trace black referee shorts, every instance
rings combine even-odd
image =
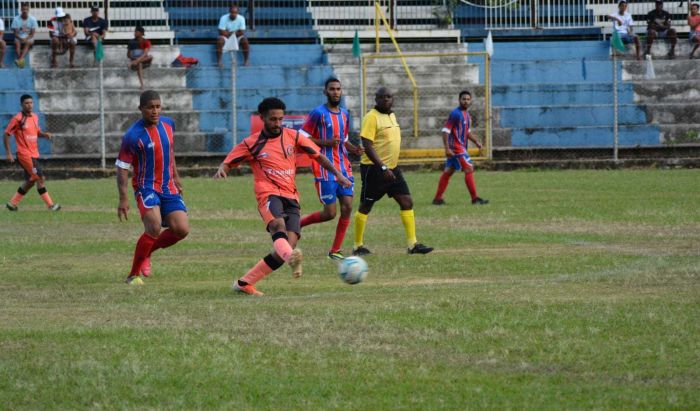
[[[367,203],[375,202],[381,199],[385,194],[392,198],[398,195],[410,195],[409,188],[399,167],[397,167],[391,170],[396,178],[394,182],[385,180],[383,172],[380,167],[373,165],[369,165],[361,164],[361,177],[362,181],[361,202]]]

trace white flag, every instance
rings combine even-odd
[[[492,36],[491,31],[489,31],[487,37],[484,41],[485,50],[489,55],[491,57],[493,56],[494,52]]]
[[[239,49],[238,40],[234,32],[231,36],[226,39],[223,49],[224,52],[233,51],[238,51]]]
[[[649,53],[647,56],[646,54],[645,74],[644,76],[646,80],[651,80],[655,79],[655,73],[653,64],[652,57]]]

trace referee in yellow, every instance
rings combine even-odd
[[[381,87],[377,90],[375,98],[376,106],[366,114],[362,124],[361,137],[365,152],[361,159],[361,171],[362,187],[360,205],[356,213],[354,222],[355,232],[353,255],[364,255],[371,254],[370,250],[364,246],[364,232],[368,216],[375,202],[381,199],[385,194],[393,198],[399,204],[401,217],[405,232],[409,254],[427,254],[434,249],[417,242],[412,198],[408,186],[398,165],[401,142],[401,131],[395,115],[391,110],[393,103],[393,94],[387,87]]]

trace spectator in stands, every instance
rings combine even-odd
[[[20,15],[15,17],[11,25],[15,38],[15,50],[18,57],[15,61],[16,65],[22,69],[25,65],[25,58],[34,43],[34,36],[38,27],[37,19],[30,15],[29,14],[29,5],[25,3],[21,5],[20,10],[21,10]]]
[[[153,58],[149,53],[151,46],[151,42],[145,38],[145,29],[140,26],[136,26],[134,34],[135,38],[129,41],[127,55],[130,60],[128,67],[133,70],[137,71],[139,81],[141,90],[144,90],[143,69],[150,67]]]
[[[689,37],[690,42],[694,45],[693,49],[690,53],[689,58],[692,59],[695,52],[700,45],[700,15],[699,10],[700,6],[696,3],[692,3],[690,7],[690,12],[688,16],[688,24],[690,28]]]
[[[223,67],[222,60],[222,52],[227,41],[238,41],[238,44],[243,53],[244,59],[244,65],[249,65],[249,44],[244,32],[246,28],[245,23],[245,18],[238,13],[238,8],[235,4],[230,7],[229,13],[221,16],[218,28],[219,36],[217,40],[217,57],[218,65],[221,69]]]
[[[85,36],[86,36],[85,40],[88,45],[96,49],[99,38],[104,41],[108,28],[107,22],[99,16],[99,9],[95,4],[91,8],[91,16],[84,19],[82,24]]]
[[[637,36],[633,32],[634,22],[630,13],[627,12],[627,3],[625,0],[621,0],[618,4],[618,11],[609,15],[608,17],[613,20],[614,25],[613,29],[618,32],[621,41],[625,44],[635,43],[636,59],[640,61],[640,42]]]
[[[667,38],[670,42],[671,48],[668,54],[669,58],[675,58],[675,48],[677,41],[677,34],[675,29],[671,28],[671,22],[672,18],[671,14],[663,9],[663,0],[655,0],[655,9],[649,12],[646,17],[647,21],[647,43],[645,55],[650,54],[653,41],[657,38]]]
[[[4,20],[1,16],[0,18],[0,68],[4,68],[4,59],[6,47],[6,43],[3,38],[5,29]]]
[[[60,6],[55,9],[55,17],[49,20],[47,25],[51,42],[51,67],[54,68],[58,67],[56,56],[65,54],[66,50],[70,52],[69,57],[69,68],[75,68],[74,63],[75,47],[77,43],[77,32],[69,14],[66,14]]]

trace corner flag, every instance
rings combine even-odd
[[[359,58],[361,56],[361,52],[359,36],[357,29],[355,32],[352,49],[353,57]]]

